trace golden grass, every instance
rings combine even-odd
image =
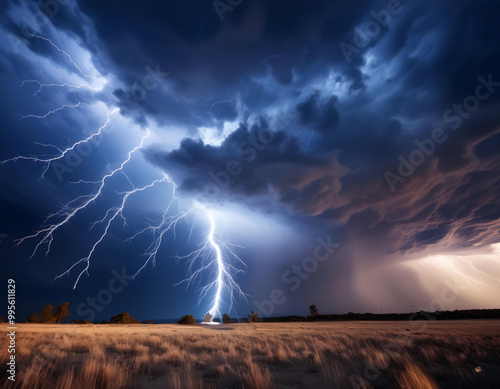
[[[270,323],[225,325],[216,327],[167,325],[60,325],[19,324],[17,332],[17,371],[15,383],[8,381],[5,367],[0,372],[0,388],[53,389],[106,388],[252,388],[256,389],[297,387],[302,388],[392,388],[425,389],[472,387],[500,388],[500,376],[496,374],[500,360],[500,320],[484,321],[430,322],[424,332],[406,322]],[[6,336],[2,329],[0,344],[0,361],[3,367],[8,359]]]
[[[413,389],[439,389],[433,379],[427,376],[418,366],[414,365],[410,365],[406,366],[404,370],[398,378],[398,383],[402,388]]]

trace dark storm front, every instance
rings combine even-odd
[[[290,269],[285,270],[282,274],[281,278],[281,282],[288,286],[289,291],[293,292],[298,291],[303,282],[305,282],[320,268],[322,263],[333,258],[336,251],[342,245],[331,241],[331,236],[329,235],[324,238],[319,236],[316,240],[318,243],[313,251],[313,255],[305,257],[300,264],[293,264]],[[262,317],[268,317],[274,314],[276,306],[284,304],[288,299],[285,293],[281,288],[276,288],[271,291],[268,299],[260,301],[254,300],[253,305],[256,309],[258,314]]]

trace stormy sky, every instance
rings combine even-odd
[[[2,281],[17,280],[19,319],[47,304],[71,303],[72,319],[104,320],[125,310],[141,320],[175,318],[189,312],[201,318],[211,305],[213,292],[200,301],[201,290],[217,276],[210,267],[188,287],[177,284],[194,272],[182,258],[205,239],[210,228],[202,209],[209,209],[215,219],[217,236],[231,247],[244,263],[227,258],[235,268],[234,277],[247,297],[236,295],[231,314],[242,317],[252,309],[266,315],[308,314],[308,305],[317,304],[321,313],[370,312],[406,312],[416,309],[498,308],[500,285],[500,66],[499,1],[434,2],[417,0],[348,2],[336,1],[165,1],[161,2],[19,1],[1,2],[1,161],[0,170]],[[147,232],[129,240],[135,233],[159,222],[171,201],[173,185],[164,182],[129,198],[120,220],[113,221],[76,288],[72,288],[85,263],[63,273],[91,250],[103,233],[112,210],[118,207],[125,191],[151,184],[166,174],[176,185],[175,213],[194,210],[164,237],[154,265],[150,261],[133,281],[128,278],[144,265],[153,236]],[[100,179],[120,166],[148,133],[143,146],[135,151],[124,171],[107,180],[101,196],[55,232],[48,255],[46,243],[30,258],[41,236],[15,243],[60,219],[65,212],[95,192]],[[93,134],[106,123],[105,131],[48,165],[32,159],[9,160],[17,156],[49,158]],[[221,313],[230,310],[230,296],[224,291]]]

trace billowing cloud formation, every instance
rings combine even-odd
[[[305,231],[304,235],[333,232],[346,245],[345,256],[358,261],[343,272],[354,277],[360,269],[406,261],[421,252],[430,257],[458,249],[485,248],[499,242],[500,212],[500,116],[497,109],[500,101],[500,38],[495,27],[500,11],[499,2],[483,1],[454,4],[416,2],[407,0],[362,2],[321,1],[311,5],[298,0],[285,3],[262,1],[243,2],[220,15],[210,2],[159,3],[142,5],[132,3],[80,2],[71,6],[59,5],[59,11],[41,31],[64,31],[65,40],[86,49],[90,57],[86,60],[108,80],[99,93],[86,97],[120,108],[121,115],[144,127],[153,128],[159,142],[143,152],[147,161],[175,177],[183,194],[213,204],[235,203],[291,224],[291,228]],[[23,37],[23,25],[15,18],[16,2],[3,4],[2,25],[22,42],[26,40],[29,50],[75,74],[75,70],[42,43]],[[3,73],[13,72],[25,80],[32,65],[8,48],[1,51],[10,54],[0,64]],[[387,274],[403,273],[402,279],[419,284],[404,270],[392,268]],[[27,6],[33,14],[41,10],[34,4]],[[393,288],[404,288],[404,281]]]
[[[281,211],[342,225],[352,244],[363,247],[356,250],[359,256],[375,262],[392,252],[409,253],[431,247],[442,253],[455,247],[485,246],[498,242],[500,226],[499,180],[500,166],[497,153],[492,151],[499,140],[500,118],[497,112],[500,78],[493,66],[499,58],[493,47],[500,42],[491,29],[492,23],[476,23],[487,18],[487,13],[498,14],[498,5],[460,6],[451,13],[438,5],[432,13],[415,4],[405,3],[400,14],[392,16],[392,23],[369,47],[350,63],[351,70],[346,70],[345,58],[333,56],[324,45],[319,51],[294,51],[290,42],[280,56],[268,58],[270,69],[253,69],[245,74],[254,80],[258,71],[268,85],[279,85],[293,92],[284,97],[285,115],[291,119],[281,128],[279,120],[275,129],[272,125],[280,115],[271,105],[257,104],[248,96],[241,96],[244,106],[255,108],[254,121],[243,116],[241,126],[218,147],[188,140],[182,143],[179,149],[165,154],[155,151],[151,159],[166,169],[179,168],[186,177],[184,189],[210,197],[212,193],[239,201],[250,201],[253,196],[268,198],[264,201],[288,206]],[[255,144],[255,159],[245,164],[242,145],[249,136],[258,139],[258,130],[269,127],[275,137],[260,150]],[[225,164],[236,160],[239,168],[233,176]],[[365,19],[351,22],[350,31],[367,23]],[[336,41],[352,38],[337,30]],[[320,44],[313,33],[307,47]],[[434,134],[442,134],[438,142],[428,143]],[[294,78],[286,76],[288,68],[293,67]],[[327,30],[326,21],[333,22],[331,15],[322,25],[322,31]],[[320,81],[309,86],[303,80]],[[388,171],[400,177],[391,180]],[[288,54],[288,62],[271,61],[283,59]],[[471,25],[470,29],[461,29],[460,25]],[[435,128],[443,128],[442,132],[433,133]],[[398,173],[400,164],[405,175]],[[245,87],[253,89],[250,81]]]

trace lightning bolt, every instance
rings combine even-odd
[[[481,270],[474,266],[474,265],[472,262],[472,261],[466,259],[462,256],[458,256],[461,260],[469,264],[473,270],[475,272],[482,275],[487,277],[497,282],[500,282],[500,279],[498,279]]]
[[[95,91],[100,90],[87,84],[71,84],[67,83],[57,84],[53,83],[49,84],[42,83],[37,80],[25,80],[21,83],[21,87],[28,83],[37,83],[39,86],[38,90],[34,93],[35,97],[45,87],[68,87],[77,89],[84,88],[88,88]],[[26,32],[30,37],[42,40],[48,42],[61,53],[66,56],[69,60],[83,77],[87,78],[91,78],[90,76],[85,74],[67,52],[56,45],[48,38],[39,35],[33,34],[25,27]],[[23,115],[19,118],[22,120],[27,118],[44,119],[53,114],[66,108],[76,108],[83,104],[87,105],[79,100],[75,97],[77,104],[73,105],[65,104],[42,115],[37,115],[33,114]]]
[[[29,36],[38,39],[43,40],[48,42],[57,50],[61,53],[65,55],[78,71],[83,77],[87,78],[91,78],[90,76],[85,74],[76,63],[75,63],[70,54],[60,48],[56,45],[48,38],[30,33],[28,29],[26,27],[25,29]]]
[[[87,256],[74,263],[68,270],[54,278],[58,279],[65,275],[69,276],[71,271],[82,262],[86,264],[84,269],[79,274],[74,284],[73,289],[76,288],[81,277],[85,273],[89,275],[90,260],[97,247],[105,238],[113,221],[118,217],[120,217],[126,225],[126,218],[122,215],[127,201],[130,196],[152,187],[156,184],[166,181],[168,178],[165,174],[162,179],[158,179],[147,185],[140,188],[134,188],[131,190],[124,193],[121,204],[117,207],[111,208],[107,211],[105,217],[93,224],[101,223],[108,219],[108,221],[104,230],[99,239],[95,242]]]
[[[216,223],[213,213],[202,205],[196,202],[193,207],[186,210],[179,210],[173,215],[169,215],[173,203],[181,204],[176,197],[177,186],[167,175],[167,180],[173,187],[172,197],[166,207],[161,221],[156,225],[151,225],[139,231],[126,240],[130,241],[141,234],[149,232],[153,235],[153,241],[145,253],[146,259],[143,264],[133,276],[133,278],[137,277],[144,268],[150,263],[155,266],[158,253],[166,233],[171,231],[175,240],[175,230],[177,225],[191,214],[200,211],[204,213],[208,220],[210,226],[205,238],[195,249],[186,255],[176,257],[177,261],[188,261],[191,275],[177,284],[178,285],[185,283],[189,286],[197,279],[202,277],[203,273],[210,272],[215,275],[214,280],[202,288],[200,295],[201,301],[213,290],[214,295],[209,312],[212,318],[220,315],[220,308],[223,292],[227,292],[230,298],[229,311],[232,308],[236,295],[246,296],[237,283],[234,276],[242,271],[230,263],[232,259],[244,265],[243,261],[233,251],[233,247],[242,247],[227,243],[218,238],[216,232]],[[189,242],[193,233],[194,221],[189,234]]]
[[[96,137],[101,135],[103,131],[107,126],[111,120],[110,116],[119,110],[119,108],[115,108],[115,109],[108,113],[106,122],[98,129],[98,131],[66,148],[67,149],[62,149],[54,145],[43,144],[36,142],[36,144],[47,147],[52,147],[58,150],[60,152],[56,156],[50,157],[28,156],[23,156],[19,155],[15,157],[6,160],[0,161],[0,165],[10,162],[15,162],[19,160],[28,160],[39,163],[42,163],[44,167],[40,178],[45,178],[45,174],[48,170],[52,162],[59,160],[63,158],[69,153],[74,150],[78,146],[85,143],[89,142]]]
[[[312,131],[312,132],[309,137],[308,140],[306,148],[306,152],[307,151],[310,145],[311,140],[315,133],[315,131]]]
[[[457,270],[450,261],[446,258],[442,256],[440,256],[443,261],[447,263],[450,268],[457,274],[463,277],[464,278],[474,282],[482,285],[486,286],[488,285],[484,283],[466,275]]]
[[[172,231],[175,239],[175,230],[178,223],[189,215],[193,211],[190,209],[186,211],[180,211],[173,216],[165,216],[168,211],[165,211],[164,216],[162,222],[158,226],[152,227],[148,227],[147,230],[152,231],[154,237],[153,241],[146,251],[145,255],[147,259],[141,267],[137,271],[133,276],[133,278],[137,277],[144,268],[150,263],[154,266],[156,265],[156,260],[158,253],[158,251],[162,245],[163,240],[164,236],[167,232]],[[134,237],[144,231],[140,231],[139,233],[133,236]]]
[[[30,114],[22,116],[21,116],[20,120],[22,120],[28,118],[44,119],[53,114],[66,108],[76,108],[83,104],[86,105],[86,103],[81,102],[75,97],[77,104],[73,105],[69,105],[65,104],[53,110],[48,111],[48,112],[43,115],[38,115]]]
[[[223,241],[216,235],[216,221],[212,212],[203,205],[196,203],[194,206],[204,212],[209,223],[210,227],[205,239],[197,249],[186,255],[177,257],[178,260],[188,260],[190,265],[189,268],[191,275],[178,284],[186,283],[188,286],[205,272],[211,270],[215,275],[214,280],[201,289],[200,299],[204,299],[210,292],[214,291],[214,297],[212,301],[210,310],[208,312],[213,318],[221,315],[220,307],[222,300],[222,295],[225,289],[229,297],[229,309],[231,311],[236,295],[247,297],[235,280],[235,275],[243,271],[230,263],[235,261],[245,266],[243,261],[239,257],[232,249],[235,245]],[[200,262],[196,271],[193,271],[193,267],[197,266],[197,262]]]
[[[152,235],[152,241],[145,253],[145,261],[135,274],[134,279],[149,264],[155,266],[159,250],[162,246],[166,234],[171,232],[175,241],[177,225],[191,215],[202,211],[209,223],[209,228],[203,241],[189,254],[182,256],[176,256],[176,260],[188,260],[190,276],[178,284],[187,283],[188,286],[205,272],[209,272],[214,276],[212,281],[201,289],[200,301],[213,291],[214,295],[209,312],[212,317],[219,316],[224,292],[228,293],[230,301],[229,311],[231,310],[236,294],[246,297],[233,277],[241,271],[232,262],[244,263],[234,252],[232,247],[238,247],[220,239],[216,231],[216,220],[213,212],[196,202],[192,207],[185,209],[181,208],[181,202],[177,195],[177,185],[167,174],[141,187],[136,187],[124,170],[136,151],[143,148],[145,140],[150,134],[149,130],[141,139],[140,144],[129,151],[127,156],[117,168],[111,170],[96,181],[79,180],[70,183],[96,186],[92,192],[75,198],[64,205],[56,212],[48,215],[38,231],[15,241],[17,246],[34,238],[37,242],[30,258],[34,256],[43,245],[47,246],[45,256],[49,255],[56,232],[63,226],[67,226],[76,215],[86,209],[101,197],[104,188],[111,178],[121,173],[131,185],[131,189],[116,194],[122,197],[118,205],[108,208],[103,217],[92,224],[91,229],[101,224],[105,225],[98,239],[94,241],[86,256],[76,261],[66,271],[55,277],[55,279],[70,275],[77,267],[83,265],[73,285],[74,290],[85,273],[88,277],[92,260],[96,255],[97,250],[108,235],[111,227],[116,220],[122,220],[125,226],[128,222],[123,214],[128,200],[134,195],[149,189],[160,183],[169,183],[172,188],[172,195],[162,214],[161,220],[155,222],[149,219],[149,225],[126,240],[130,242],[137,236],[147,233]],[[38,143],[39,145],[56,149],[58,154],[50,156],[17,156],[0,162],[0,165],[21,160],[26,160],[43,164],[42,179],[53,162],[63,158],[80,145],[91,141],[102,133],[111,120],[111,116],[120,109],[117,108],[107,114],[107,120],[97,131],[65,148],[61,148],[54,145]],[[24,80],[21,86],[31,83],[38,84],[38,88],[34,94],[36,97],[44,88],[55,87],[64,87],[76,89],[86,88],[95,91],[99,90],[85,83],[78,84],[62,83],[43,83],[37,80]],[[61,49],[48,38],[31,33],[27,30],[30,37],[46,41],[59,52],[66,56],[82,77],[91,78],[81,70],[69,53]],[[73,105],[65,104],[42,115],[32,114],[21,116],[21,120],[29,118],[44,119],[57,112],[67,108],[76,108],[83,104],[75,95],[77,103]],[[187,242],[191,241],[193,231],[197,218],[194,219]],[[209,110],[219,103],[232,102],[228,100],[214,103]]]
[[[209,124],[208,123],[206,116],[212,114],[212,111],[215,106],[219,104],[227,103],[231,103],[234,101],[232,100],[221,100],[216,102],[211,105],[209,110],[205,112],[200,115],[197,115],[193,114],[193,116],[199,119],[205,123],[205,124]]]
[[[128,157],[122,162],[120,166],[103,176],[96,192],[92,194],[81,196],[69,202],[60,210],[54,214],[48,216],[46,220],[47,221],[58,216],[62,216],[62,220],[58,222],[41,229],[33,234],[20,239],[16,241],[16,245],[18,246],[28,239],[36,238],[40,236],[42,237],[37,244],[30,258],[32,258],[43,244],[47,244],[47,249],[45,255],[48,255],[54,238],[53,235],[61,226],[65,225],[80,211],[86,208],[90,204],[96,201],[101,194],[107,180],[119,172],[123,174],[130,182],[130,180],[123,171],[124,166],[130,161],[132,154],[143,147],[145,139],[150,135],[149,129],[146,134],[141,139],[140,145],[135,147],[128,153]],[[73,207],[72,204],[81,201],[79,200],[84,200],[81,205]]]
[[[43,88],[48,87],[65,87],[77,89],[86,88],[90,89],[94,91],[98,91],[100,89],[91,86],[87,84],[71,84],[67,83],[57,84],[53,83],[47,84],[39,82],[41,81],[35,80],[25,80],[21,83],[21,87],[22,87],[27,83],[35,83],[39,85],[39,87],[37,91],[32,95],[35,96],[43,90]]]
[[[220,314],[219,309],[220,302],[222,291],[224,284],[224,277],[228,274],[227,265],[224,263],[221,249],[218,243],[214,238],[215,228],[215,222],[212,215],[207,211],[207,214],[210,221],[210,231],[207,240],[208,242],[215,252],[215,262],[217,270],[217,275],[216,280],[212,283],[215,287],[216,291],[215,296],[212,307],[209,312],[213,318],[216,314]]]

